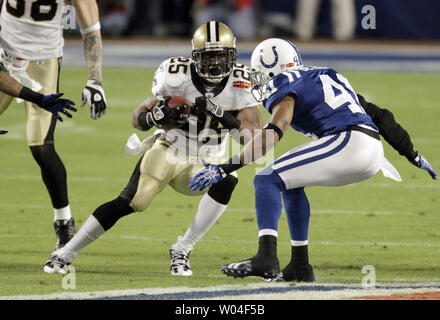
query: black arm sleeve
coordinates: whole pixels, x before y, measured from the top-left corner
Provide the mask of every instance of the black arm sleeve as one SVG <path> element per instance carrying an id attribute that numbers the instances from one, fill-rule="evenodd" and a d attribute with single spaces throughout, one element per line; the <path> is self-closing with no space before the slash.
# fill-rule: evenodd
<path id="1" fill-rule="evenodd" d="M 414 150 L 413 144 L 408 133 L 394 118 L 393 114 L 389 110 L 380 108 L 374 104 L 366 101 L 364 97 L 358 94 L 358 98 L 361 105 L 379 129 L 379 132 L 383 137 L 394 149 L 398 151 L 400 155 L 405 156 L 411 163 L 416 164 L 415 161 L 417 154 Z"/>

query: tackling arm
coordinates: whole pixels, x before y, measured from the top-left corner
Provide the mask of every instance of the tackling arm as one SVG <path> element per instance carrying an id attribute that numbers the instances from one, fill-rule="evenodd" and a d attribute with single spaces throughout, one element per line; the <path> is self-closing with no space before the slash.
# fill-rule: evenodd
<path id="1" fill-rule="evenodd" d="M 272 115 L 268 122 L 260 134 L 254 136 L 254 138 L 248 143 L 244 147 L 238 156 L 242 165 L 246 164 L 249 160 L 253 162 L 263 156 L 277 144 L 289 126 L 292 120 L 295 102 L 294 98 L 290 96 L 286 96 L 272 108 Z M 227 173 L 233 172 L 231 171 Z"/>
<path id="2" fill-rule="evenodd" d="M 293 115 L 295 103 L 294 97 L 286 96 L 272 108 L 272 116 L 269 121 L 264 127 L 261 133 L 255 135 L 250 142 L 246 144 L 240 153 L 235 155 L 226 162 L 220 165 L 209 165 L 203 170 L 194 176 L 189 186 L 193 191 L 202 190 L 218 182 L 232 172 L 237 170 L 249 163 L 251 163 L 263 156 L 276 145 L 290 125 Z"/>
<path id="3" fill-rule="evenodd" d="M 240 126 L 239 131 L 244 134 L 240 135 L 238 142 L 244 145 L 249 142 L 252 138 L 254 134 L 254 130 L 262 128 L 263 123 L 260 112 L 258 111 L 257 107 L 248 107 L 241 110 L 237 115 L 237 120 L 240 121 Z M 249 133 L 249 135 L 246 134 Z"/>

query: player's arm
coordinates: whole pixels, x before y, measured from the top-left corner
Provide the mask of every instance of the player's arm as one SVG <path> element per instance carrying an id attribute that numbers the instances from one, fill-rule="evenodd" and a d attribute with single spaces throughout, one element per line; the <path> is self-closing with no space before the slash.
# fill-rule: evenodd
<path id="1" fill-rule="evenodd" d="M 1 62 L 0 65 L 0 91 L 14 97 L 18 97 L 20 93 L 20 92 L 23 88 L 23 86 L 10 76 L 7 70 Z"/>
<path id="2" fill-rule="evenodd" d="M 139 105 L 139 107 L 134 110 L 132 118 L 132 123 L 133 127 L 142 131 L 146 131 L 150 129 L 152 126 L 148 126 L 146 123 L 146 113 L 150 112 L 151 110 L 159 101 L 156 97 L 152 96 L 151 96 Z"/>
<path id="3" fill-rule="evenodd" d="M 239 165 L 240 167 L 253 162 L 263 156 L 277 144 L 288 128 L 292 120 L 295 102 L 294 98 L 288 95 L 279 101 L 272 109 L 272 116 L 259 134 L 255 135 L 251 141 L 244 146 L 240 153 L 232 158 L 224 164 L 219 166 L 224 168 L 226 174 L 228 174 L 240 168 L 233 164 L 235 161 L 236 165 L 239 158 Z"/>
<path id="4" fill-rule="evenodd" d="M 106 100 L 105 93 L 102 87 L 102 75 L 103 49 L 101 33 L 101 28 L 99 18 L 99 12 L 96 0 L 71 0 L 72 3 L 75 9 L 76 17 L 78 21 L 83 39 L 84 53 L 88 71 L 88 79 L 86 87 L 83 91 L 82 106 L 88 103 L 90 107 L 90 114 L 91 118 L 96 119 L 105 114 L 106 110 Z"/>
<path id="5" fill-rule="evenodd" d="M 235 155 L 226 162 L 220 165 L 210 165 L 193 177 L 190 186 L 191 190 L 202 190 L 218 182 L 232 172 L 237 170 L 248 164 L 253 162 L 263 156 L 277 144 L 284 134 L 292 121 L 294 111 L 295 101 L 292 96 L 286 96 L 272 107 L 272 115 L 269 121 L 263 128 L 262 132 L 254 136 L 251 141 L 244 146 L 240 153 Z"/>
<path id="6" fill-rule="evenodd" d="M 369 116 L 370 116 L 378 128 L 380 133 L 384 138 L 400 155 L 404 156 L 414 165 L 428 171 L 433 179 L 436 179 L 437 175 L 428 162 L 418 151 L 415 151 L 409 133 L 396 121 L 392 112 L 386 109 L 381 108 L 374 104 L 366 101 L 364 97 L 358 94 L 358 98 L 361 105 Z"/>
<path id="7" fill-rule="evenodd" d="M 76 111 L 73 101 L 66 99 L 59 99 L 63 94 L 61 93 L 48 95 L 44 95 L 22 85 L 13 78 L 10 75 L 4 66 L 0 61 L 0 91 L 1 91 L 11 96 L 20 98 L 27 101 L 31 102 L 48 111 L 54 113 L 59 120 L 63 121 L 61 117 L 58 113 L 62 113 L 71 119 L 72 115 L 66 110 Z"/>
<path id="8" fill-rule="evenodd" d="M 258 111 L 257 107 L 248 107 L 239 111 L 236 118 L 240 123 L 239 131 L 243 134 L 240 135 L 240 139 L 239 143 L 245 144 L 253 137 L 255 129 L 261 129 L 263 124 L 260 112 Z"/>

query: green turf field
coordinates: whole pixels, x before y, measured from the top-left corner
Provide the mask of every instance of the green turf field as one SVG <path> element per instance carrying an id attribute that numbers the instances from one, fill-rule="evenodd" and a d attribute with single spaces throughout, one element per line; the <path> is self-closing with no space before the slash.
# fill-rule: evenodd
<path id="1" fill-rule="evenodd" d="M 310 259 L 318 282 L 361 283 L 363 265 L 375 266 L 377 281 L 406 283 L 440 281 L 440 183 L 432 180 L 426 172 L 416 168 L 386 144 L 385 149 L 387 157 L 399 171 L 404 181 L 400 183 L 384 178 L 381 173 L 368 181 L 349 186 L 333 188 L 314 187 L 307 190 L 312 211 L 309 242 Z M 188 227 L 197 208 L 199 197 L 186 197 L 166 188 L 146 211 L 123 218 L 103 237 L 82 251 L 74 262 L 76 273 L 76 291 L 106 290 L 153 287 L 202 286 L 260 282 L 259 278 L 234 279 L 221 275 L 219 265 L 251 257 L 257 251 L 257 232 L 252 181 L 256 166 L 249 166 L 239 172 L 240 180 L 227 211 L 190 254 L 194 276 L 189 278 L 173 277 L 169 274 L 168 248 Z M 53 215 L 48 195 L 40 178 L 39 168 L 34 162 L 25 142 L 25 113 L 23 105 L 12 104 L 0 119 L 0 128 L 10 132 L 0 138 L 0 296 L 62 292 L 62 275 L 43 274 L 43 265 L 54 247 L 55 239 L 52 223 Z M 64 162 L 68 172 L 69 196 L 74 217 L 79 228 L 97 206 L 116 197 L 128 181 L 138 159 L 124 154 L 125 139 L 134 131 L 130 124 L 132 110 L 149 95 L 153 71 L 133 69 L 105 69 L 104 74 L 108 113 L 97 121 L 91 120 L 87 109 L 80 109 L 72 119 L 59 124 L 55 136 L 57 150 Z M 400 123 L 409 131 L 417 149 L 440 171 L 439 89 L 440 75 L 430 74 L 344 73 L 355 89 L 379 105 L 391 109 Z M 78 103 L 87 74 L 85 70 L 65 68 L 61 76 L 61 91 Z M 278 256 L 282 267 L 290 260 L 290 242 L 285 216 L 280 221 Z M 276 155 L 280 155 L 294 146 L 309 140 L 292 131 L 277 146 Z M 266 111 L 259 109 L 266 120 Z"/>

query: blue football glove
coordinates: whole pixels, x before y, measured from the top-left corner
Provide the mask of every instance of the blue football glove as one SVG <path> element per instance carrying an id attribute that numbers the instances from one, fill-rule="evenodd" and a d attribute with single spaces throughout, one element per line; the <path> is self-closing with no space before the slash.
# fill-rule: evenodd
<path id="1" fill-rule="evenodd" d="M 58 93 L 56 94 L 52 94 L 44 96 L 42 102 L 38 105 L 42 108 L 56 115 L 57 119 L 62 122 L 63 120 L 59 114 L 61 113 L 72 119 L 72 115 L 66 110 L 68 110 L 76 112 L 78 110 L 74 107 L 75 103 L 72 101 L 67 99 L 63 99 L 59 98 L 64 94 L 62 93 Z"/>
<path id="2" fill-rule="evenodd" d="M 194 176 L 189 186 L 193 191 L 198 191 L 196 190 L 202 191 L 206 188 L 210 187 L 212 185 L 217 183 L 221 180 L 227 176 L 221 167 L 215 165 L 211 165 L 207 164 L 205 168 Z"/>
<path id="3" fill-rule="evenodd" d="M 422 156 L 418 151 L 415 159 L 414 160 L 416 166 L 427 171 L 431 175 L 432 179 L 436 180 L 437 178 L 437 174 L 430 164 L 427 160 L 427 159 Z"/>
<path id="4" fill-rule="evenodd" d="M 0 134 L 5 134 L 9 131 L 2 130 L 0 130 Z"/>

